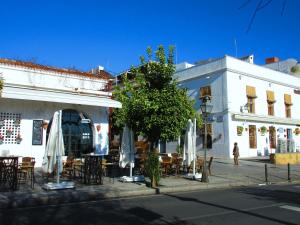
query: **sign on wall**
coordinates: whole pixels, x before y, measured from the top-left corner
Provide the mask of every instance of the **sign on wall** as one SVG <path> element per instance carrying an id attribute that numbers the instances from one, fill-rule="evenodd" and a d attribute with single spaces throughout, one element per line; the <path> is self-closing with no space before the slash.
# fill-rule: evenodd
<path id="1" fill-rule="evenodd" d="M 43 143 L 43 120 L 33 120 L 33 124 L 32 139 L 32 145 L 42 145 Z"/>

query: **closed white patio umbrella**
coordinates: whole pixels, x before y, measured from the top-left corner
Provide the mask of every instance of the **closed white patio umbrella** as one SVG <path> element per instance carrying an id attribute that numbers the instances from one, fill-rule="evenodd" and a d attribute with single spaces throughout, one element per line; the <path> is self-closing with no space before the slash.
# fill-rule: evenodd
<path id="1" fill-rule="evenodd" d="M 62 111 L 60 110 L 55 112 L 53 117 L 52 124 L 50 130 L 43 160 L 42 167 L 43 171 L 47 173 L 52 173 L 56 166 L 57 172 L 57 183 L 48 183 L 43 186 L 44 189 L 52 190 L 59 189 L 74 188 L 74 183 L 72 182 L 61 182 L 60 184 L 60 173 L 62 172 L 63 168 L 62 156 L 66 155 L 65 154 L 63 138 L 62 129 Z"/>
<path id="2" fill-rule="evenodd" d="M 187 178 L 196 179 L 197 179 L 201 178 L 201 174 L 197 173 L 196 172 L 196 127 L 196 119 L 194 119 L 193 123 L 189 118 L 187 125 L 185 136 L 184 147 L 183 157 L 184 163 L 186 166 L 190 166 L 191 162 L 193 162 L 193 173 L 191 174 L 187 174 Z"/>
<path id="3" fill-rule="evenodd" d="M 125 168 L 129 163 L 130 169 L 130 176 L 122 176 L 120 180 L 125 182 L 140 181 L 144 181 L 144 176 L 134 176 L 132 175 L 132 171 L 134 166 L 134 162 L 135 158 L 134 157 L 135 151 L 134 140 L 134 136 L 133 131 L 126 126 L 125 126 L 123 130 L 122 140 L 121 147 L 120 157 L 119 162 L 119 166 L 123 168 Z"/>

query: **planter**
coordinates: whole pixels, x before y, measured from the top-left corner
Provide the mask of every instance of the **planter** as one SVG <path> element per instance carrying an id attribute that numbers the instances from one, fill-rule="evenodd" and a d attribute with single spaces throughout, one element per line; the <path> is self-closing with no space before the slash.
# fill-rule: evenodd
<path id="1" fill-rule="evenodd" d="M 43 121 L 42 125 L 43 129 L 47 129 L 48 125 L 48 123 L 49 122 Z"/>
<path id="2" fill-rule="evenodd" d="M 8 130 L 6 132 L 6 136 L 9 137 L 12 135 L 12 131 Z"/>
<path id="3" fill-rule="evenodd" d="M 16 139 L 16 143 L 19 144 L 21 143 L 22 139 Z"/>
<path id="4" fill-rule="evenodd" d="M 241 126 L 237 126 L 237 134 L 238 136 L 242 136 L 242 135 L 244 128 Z"/>
<path id="5" fill-rule="evenodd" d="M 16 120 L 14 120 L 14 125 L 16 126 L 20 126 L 20 122 L 22 122 L 18 119 Z"/>
<path id="6" fill-rule="evenodd" d="M 0 120 L 0 127 L 4 126 L 5 122 L 4 120 Z"/>
<path id="7" fill-rule="evenodd" d="M 4 140 L 2 139 L 0 139 L 0 145 L 4 143 Z"/>

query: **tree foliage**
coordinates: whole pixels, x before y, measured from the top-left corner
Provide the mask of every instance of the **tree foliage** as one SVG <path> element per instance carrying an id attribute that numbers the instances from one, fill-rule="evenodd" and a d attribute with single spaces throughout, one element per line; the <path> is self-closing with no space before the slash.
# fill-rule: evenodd
<path id="1" fill-rule="evenodd" d="M 0 78 L 0 98 L 1 96 L 4 85 L 4 82 L 2 78 Z"/>
<path id="2" fill-rule="evenodd" d="M 186 89 L 178 88 L 178 82 L 172 78 L 175 71 L 173 60 L 174 47 L 169 47 L 168 56 L 166 57 L 165 51 L 163 46 L 159 46 L 155 54 L 155 60 L 152 59 L 152 48 L 147 48 L 147 59 L 141 56 L 141 65 L 137 67 L 132 67 L 129 71 L 123 75 L 123 85 L 117 86 L 113 94 L 116 100 L 122 102 L 122 109 L 115 110 L 114 115 L 114 125 L 120 128 L 126 124 L 132 128 L 135 132 L 147 136 L 150 142 L 155 143 L 159 140 L 173 140 L 180 135 L 182 131 L 185 127 L 188 119 L 196 117 L 196 113 L 193 107 L 194 101 L 188 98 Z M 134 78 L 129 80 L 129 77 Z"/>

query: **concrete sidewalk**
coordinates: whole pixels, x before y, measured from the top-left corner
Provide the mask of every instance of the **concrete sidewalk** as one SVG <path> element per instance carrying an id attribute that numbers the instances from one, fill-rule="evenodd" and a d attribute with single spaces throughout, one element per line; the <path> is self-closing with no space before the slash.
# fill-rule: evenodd
<path id="1" fill-rule="evenodd" d="M 47 205 L 96 200 L 110 198 L 116 198 L 159 194 L 174 192 L 182 192 L 205 189 L 238 187 L 242 186 L 261 185 L 266 183 L 265 174 L 265 165 L 267 165 L 268 171 L 268 183 L 288 183 L 287 166 L 277 166 L 269 163 L 268 159 L 260 157 L 249 159 L 242 159 L 239 166 L 234 166 L 232 160 L 217 158 L 213 160 L 212 169 L 212 174 L 209 178 L 209 183 L 203 183 L 198 180 L 192 180 L 186 179 L 182 176 L 173 176 L 163 177 L 160 182 L 160 186 L 154 189 L 149 187 L 144 183 L 125 183 L 121 182 L 116 178 L 112 178 L 104 177 L 103 185 L 84 185 L 79 182 L 76 183 L 76 188 L 71 190 L 49 191 L 44 191 L 41 187 L 44 182 L 41 177 L 37 173 L 35 188 L 33 189 L 26 185 L 21 186 L 19 190 L 12 192 L 0 192 L 0 208 L 30 207 L 40 205 Z M 292 182 L 300 182 L 300 165 L 291 167 L 291 178 Z"/>

